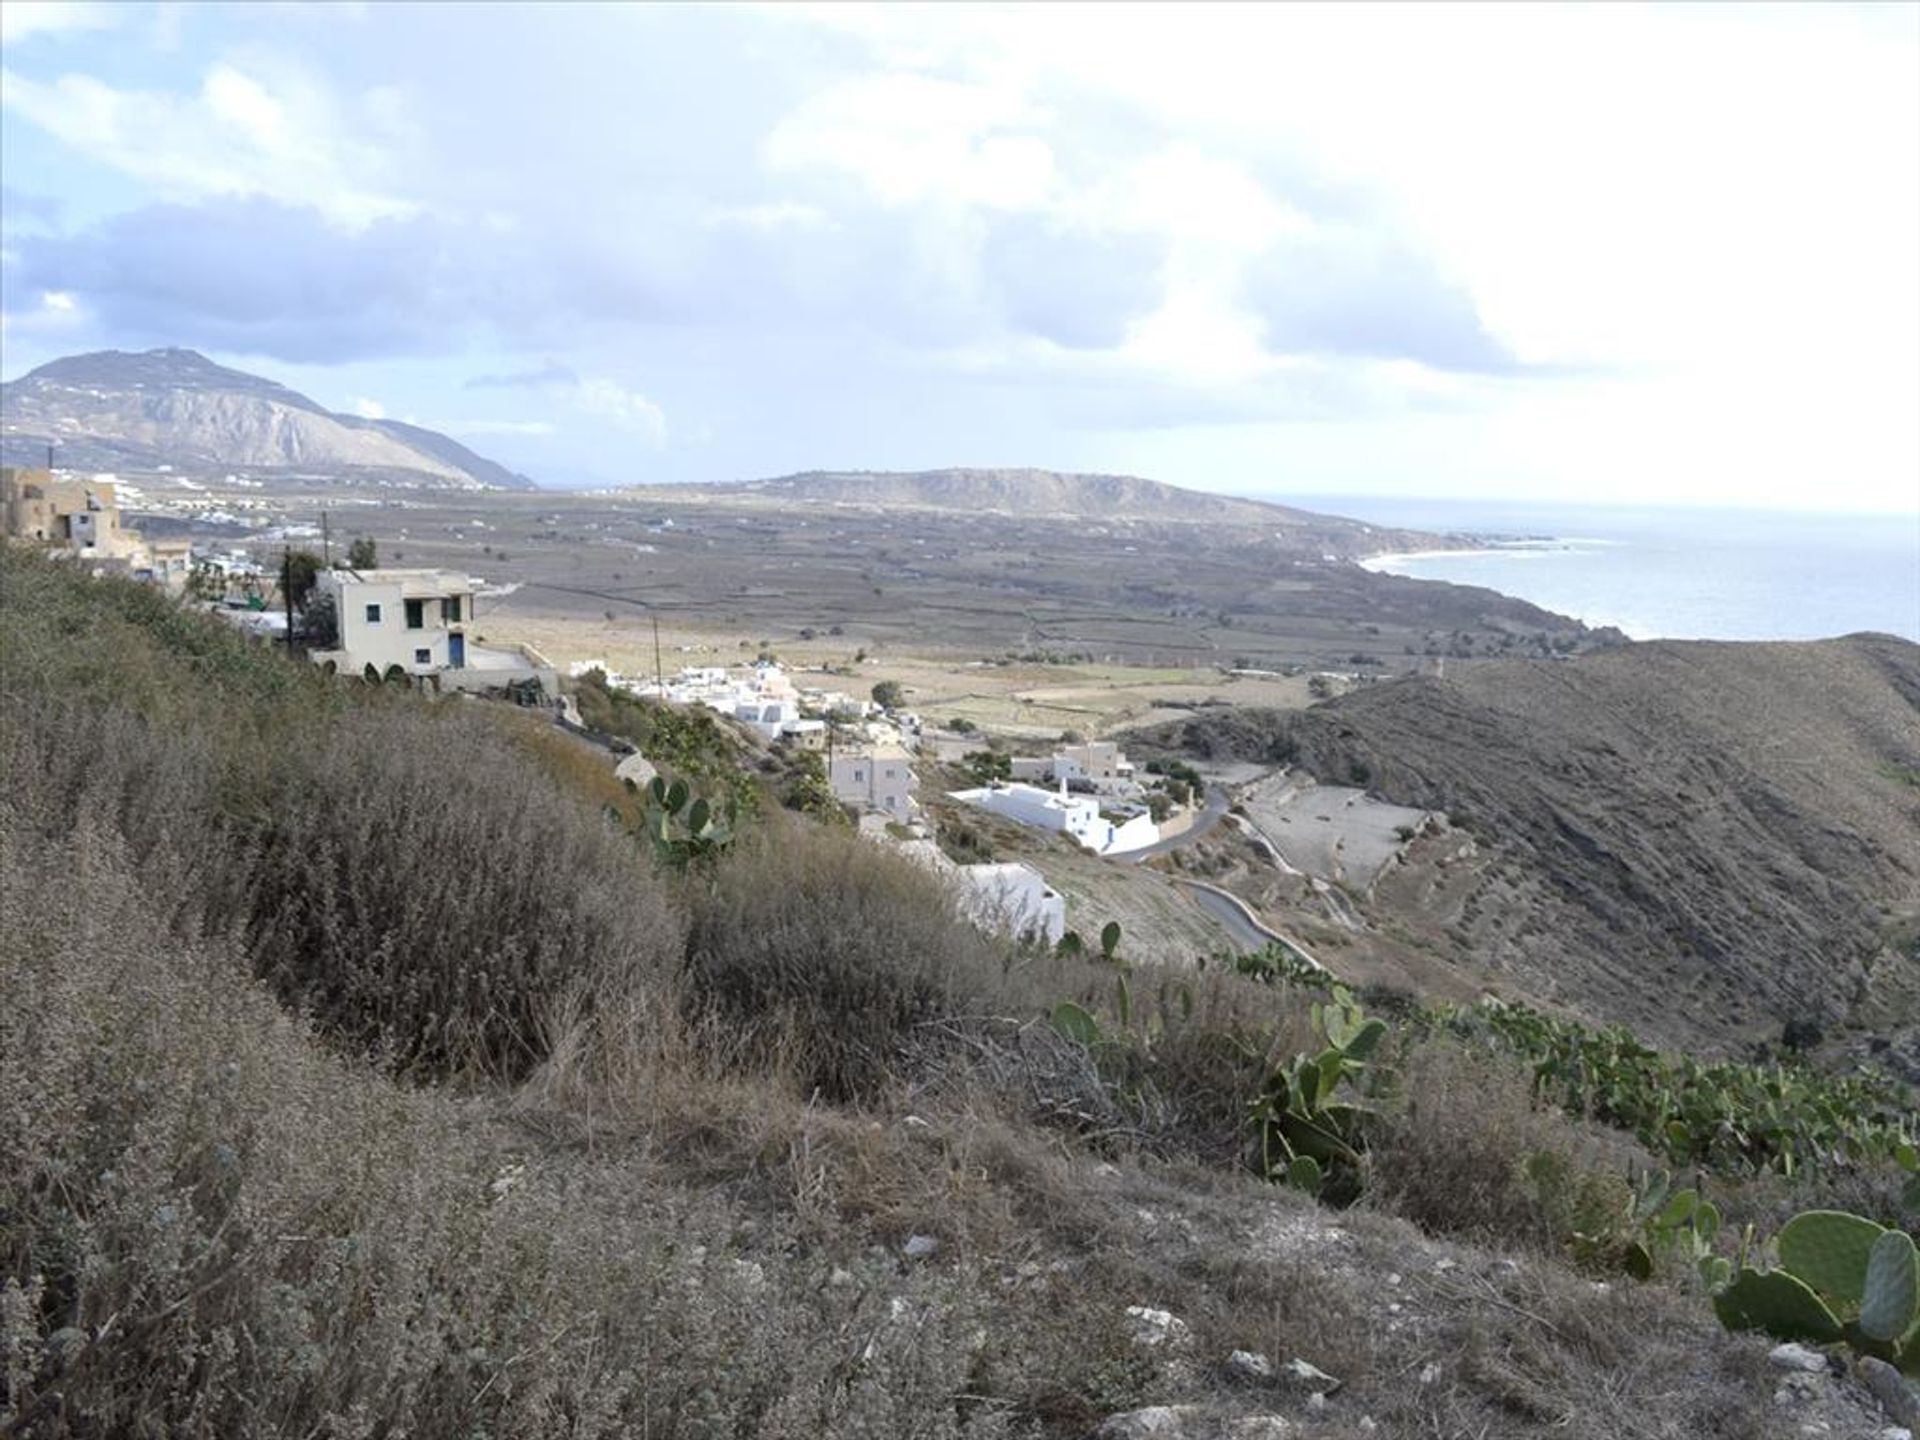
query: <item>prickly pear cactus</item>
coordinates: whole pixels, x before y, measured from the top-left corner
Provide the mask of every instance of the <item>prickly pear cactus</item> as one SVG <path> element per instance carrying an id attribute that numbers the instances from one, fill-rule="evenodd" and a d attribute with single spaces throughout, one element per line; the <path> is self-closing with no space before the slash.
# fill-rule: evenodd
<path id="1" fill-rule="evenodd" d="M 1777 1245 L 1781 1265 L 1830 1302 L 1860 1305 L 1870 1252 L 1884 1233 L 1883 1227 L 1869 1220 L 1841 1211 L 1815 1210 L 1796 1215 L 1778 1234 Z"/>
<path id="2" fill-rule="evenodd" d="M 1891 1344 L 1907 1339 L 1920 1319 L 1920 1261 L 1913 1242 L 1904 1232 L 1888 1230 L 1875 1241 L 1865 1268 L 1858 1328 L 1870 1339 Z"/>
<path id="3" fill-rule="evenodd" d="M 1807 1340 L 1825 1344 L 1843 1338 L 1842 1325 L 1813 1289 L 1784 1269 L 1764 1272 L 1745 1267 L 1729 1286 L 1714 1299 L 1715 1310 L 1724 1325 L 1730 1330 L 1761 1330 L 1781 1340 Z"/>

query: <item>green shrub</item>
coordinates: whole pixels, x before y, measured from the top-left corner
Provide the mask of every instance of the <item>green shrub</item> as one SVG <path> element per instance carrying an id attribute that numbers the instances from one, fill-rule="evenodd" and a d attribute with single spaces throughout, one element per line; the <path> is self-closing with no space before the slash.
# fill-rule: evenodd
<path id="1" fill-rule="evenodd" d="M 765 832 L 737 843 L 696 907 L 687 942 L 688 1004 L 720 1020 L 746 1050 L 766 1060 L 782 1053 L 803 1084 L 838 1100 L 874 1094 L 895 1070 L 898 1053 L 919 1025 L 993 1001 L 1004 966 L 995 944 L 956 917 L 952 898 L 933 874 L 845 831 L 807 831 L 804 836 L 771 824 Z"/>

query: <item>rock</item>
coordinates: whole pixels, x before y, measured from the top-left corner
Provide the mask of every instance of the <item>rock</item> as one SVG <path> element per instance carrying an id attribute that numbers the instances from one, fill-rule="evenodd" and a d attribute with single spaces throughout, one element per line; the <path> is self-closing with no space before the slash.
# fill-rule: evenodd
<path id="1" fill-rule="evenodd" d="M 1263 1355 L 1236 1349 L 1229 1355 L 1226 1365 L 1227 1371 L 1237 1378 L 1254 1382 L 1268 1382 L 1274 1378 L 1275 1372 L 1271 1362 Z"/>
<path id="2" fill-rule="evenodd" d="M 1282 1377 L 1291 1385 L 1314 1394 L 1330 1394 L 1339 1389 L 1343 1382 L 1307 1362 L 1296 1357 L 1288 1361 L 1281 1371 Z"/>
<path id="3" fill-rule="evenodd" d="M 1208 1407 L 1188 1404 L 1154 1406 L 1109 1417 L 1093 1433 L 1093 1440 L 1288 1440 L 1294 1433 L 1291 1423 L 1278 1415 L 1259 1415 L 1223 1418 Z"/>
<path id="4" fill-rule="evenodd" d="M 1786 1405 L 1804 1403 L 1818 1399 L 1826 1392 L 1827 1386 L 1824 1371 L 1818 1375 L 1802 1371 L 1791 1371 L 1776 1389 L 1773 1398 L 1775 1404 Z"/>
<path id="5" fill-rule="evenodd" d="M 1895 1426 L 1912 1431 L 1920 1431 L 1920 1393 L 1893 1366 L 1878 1358 L 1866 1357 L 1859 1362 L 1857 1373 Z"/>
<path id="6" fill-rule="evenodd" d="M 918 1115 L 910 1114 L 903 1118 L 900 1122 L 903 1128 L 915 1130 L 926 1130 L 931 1129 L 931 1122 Z"/>
<path id="7" fill-rule="evenodd" d="M 1769 1354 L 1769 1362 L 1778 1368 L 1809 1373 L 1824 1373 L 1830 1368 L 1825 1354 L 1798 1343 L 1784 1343 L 1775 1347 Z"/>
<path id="8" fill-rule="evenodd" d="M 1190 1332 L 1186 1323 L 1167 1311 L 1136 1305 L 1127 1307 L 1126 1313 L 1130 1337 L 1136 1345 L 1155 1347 L 1185 1339 Z"/>
<path id="9" fill-rule="evenodd" d="M 1200 1406 L 1164 1406 L 1149 1407 L 1108 1417 L 1094 1432 L 1095 1440 L 1190 1440 L 1204 1433 L 1201 1427 L 1211 1422 Z"/>
<path id="10" fill-rule="evenodd" d="M 902 1248 L 902 1253 L 907 1259 L 916 1260 L 930 1257 L 939 1250 L 939 1241 L 934 1237 L 921 1234 L 915 1234 L 909 1237 Z"/>
<path id="11" fill-rule="evenodd" d="M 1421 1367 L 1418 1378 L 1421 1385 L 1430 1385 L 1435 1383 L 1441 1378 L 1442 1368 L 1438 1362 L 1429 1362 Z"/>

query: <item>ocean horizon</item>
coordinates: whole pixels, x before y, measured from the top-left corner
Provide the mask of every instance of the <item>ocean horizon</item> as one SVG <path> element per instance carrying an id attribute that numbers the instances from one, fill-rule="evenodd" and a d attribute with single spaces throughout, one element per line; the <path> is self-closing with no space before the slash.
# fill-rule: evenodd
<path id="1" fill-rule="evenodd" d="M 1485 549 L 1381 555 L 1364 562 L 1371 568 L 1405 576 L 1487 587 L 1595 625 L 1614 625 L 1634 639 L 1805 640 L 1873 630 L 1920 641 L 1920 512 L 1881 514 L 1546 504 L 1500 501 L 1271 493 L 1260 498 L 1389 527 L 1486 537 Z"/>

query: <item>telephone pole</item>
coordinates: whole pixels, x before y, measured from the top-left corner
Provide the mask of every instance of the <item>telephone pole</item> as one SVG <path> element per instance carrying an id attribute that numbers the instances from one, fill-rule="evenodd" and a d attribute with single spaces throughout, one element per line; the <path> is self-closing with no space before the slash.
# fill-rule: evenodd
<path id="1" fill-rule="evenodd" d="M 665 693 L 659 634 L 659 628 L 657 615 L 652 616 L 653 645 L 656 670 L 656 695 L 663 704 L 666 699 Z"/>
<path id="2" fill-rule="evenodd" d="M 323 535 L 323 555 L 326 568 L 331 569 L 330 528 L 330 513 L 324 506 L 321 512 Z"/>
<path id="3" fill-rule="evenodd" d="M 289 655 L 293 654 L 294 644 L 291 550 L 290 544 L 283 544 L 283 597 L 287 631 L 286 642 Z"/>

